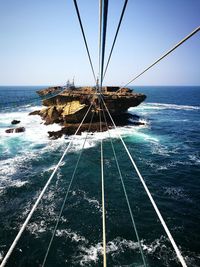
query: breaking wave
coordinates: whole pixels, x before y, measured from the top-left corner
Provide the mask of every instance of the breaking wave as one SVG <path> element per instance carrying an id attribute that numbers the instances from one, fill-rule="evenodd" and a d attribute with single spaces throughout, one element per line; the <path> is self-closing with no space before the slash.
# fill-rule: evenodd
<path id="1" fill-rule="evenodd" d="M 149 243 L 147 240 L 141 240 L 141 243 L 144 254 L 148 257 L 155 257 L 166 266 L 169 267 L 172 262 L 177 262 L 176 254 L 172 249 L 168 240 L 165 236 L 161 236 L 161 237 Z M 107 250 L 107 255 L 109 255 L 115 263 L 114 267 L 115 266 L 133 266 L 131 265 L 122 265 L 120 262 L 120 255 L 124 255 L 123 254 L 131 251 L 133 256 L 137 256 L 137 260 L 134 262 L 134 266 L 140 266 L 142 263 L 142 259 L 138 261 L 138 255 L 140 254 L 138 241 L 137 242 L 119 237 L 116 238 L 108 242 L 106 246 Z M 83 244 L 79 246 L 79 255 L 74 257 L 74 263 L 83 266 L 90 266 L 90 264 L 97 264 L 102 257 L 103 246 L 102 242 L 98 242 L 97 244 L 88 246 L 88 244 Z M 188 259 L 190 258 L 188 255 Z"/>
<path id="2" fill-rule="evenodd" d="M 144 103 L 139 106 L 134 108 L 130 108 L 129 110 L 131 111 L 140 110 L 158 110 L 168 109 L 175 110 L 200 110 L 200 106 L 196 106 L 182 105 L 173 104 L 161 103 L 151 103 L 145 102 L 147 103 Z"/>

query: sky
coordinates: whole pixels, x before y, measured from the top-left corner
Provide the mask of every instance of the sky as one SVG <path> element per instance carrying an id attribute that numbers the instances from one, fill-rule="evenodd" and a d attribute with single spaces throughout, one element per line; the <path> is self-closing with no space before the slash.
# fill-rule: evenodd
<path id="1" fill-rule="evenodd" d="M 75 78 L 75 85 L 94 85 L 94 82 L 75 10 L 73 0 L 0 0 L 0 85 L 60 85 L 65 84 L 67 80 Z M 132 78 L 142 71 L 165 52 L 200 25 L 200 0 L 129 0 L 127 7 L 104 83 L 108 85 L 124 85 Z M 131 85 L 200 85 L 200 31 L 166 58 L 138 79 Z M 84 28 L 96 74 L 98 73 L 98 0 L 77 0 L 79 7 Z M 123 4 L 124 0 L 109 0 L 108 23 L 106 46 L 106 61 L 111 47 Z"/>

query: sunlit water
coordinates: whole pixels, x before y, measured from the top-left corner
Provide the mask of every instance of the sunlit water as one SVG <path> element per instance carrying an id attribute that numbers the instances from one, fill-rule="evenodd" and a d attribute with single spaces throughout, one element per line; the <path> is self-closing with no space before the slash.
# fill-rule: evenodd
<path id="1" fill-rule="evenodd" d="M 200 199 L 199 195 L 200 183 L 200 87 L 141 87 L 134 90 L 147 94 L 147 101 L 136 108 L 130 108 L 129 112 L 140 116 L 140 120 L 146 121 L 146 125 L 138 127 L 130 125 L 110 131 L 119 162 L 144 253 L 148 266 L 180 266 L 172 247 L 158 219 L 122 145 L 117 137 L 117 132 L 122 135 L 146 182 L 164 218 L 186 261 L 189 266 L 200 266 L 200 228 L 199 224 L 200 214 Z M 108 266 L 142 266 L 142 260 L 119 177 L 111 147 L 108 132 L 91 134 L 87 140 L 64 211 L 45 266 L 102 266 L 102 225 L 100 159 L 100 140 L 103 139 L 104 155 L 107 255 Z M 60 129 L 60 125 L 43 125 L 40 116 L 28 116 L 29 112 L 40 108 L 41 104 L 35 93 L 36 87 L 0 87 L 0 261 L 5 254 L 37 197 L 72 137 L 49 141 L 47 131 Z M 36 267 L 42 263 L 60 208 L 86 135 L 84 134 L 75 138 L 71 148 L 22 237 L 10 259 L 7 266 Z M 27 130 L 23 133 L 6 134 L 5 129 L 12 127 L 11 123 L 12 119 L 18 119 Z"/>

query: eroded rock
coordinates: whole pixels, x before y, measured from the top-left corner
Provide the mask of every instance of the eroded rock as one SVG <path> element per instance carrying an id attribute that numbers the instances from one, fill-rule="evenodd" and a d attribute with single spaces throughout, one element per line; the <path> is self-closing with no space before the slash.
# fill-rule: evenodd
<path id="1" fill-rule="evenodd" d="M 74 134 L 75 131 L 85 115 L 92 102 L 92 106 L 87 116 L 84 121 L 83 127 L 81 131 L 86 131 L 90 120 L 93 116 L 93 121 L 91 127 L 91 131 L 99 131 L 99 126 L 97 127 L 99 120 L 99 112 L 100 110 L 107 114 L 105 107 L 103 105 L 99 106 L 100 98 L 96 91 L 96 87 L 81 87 L 65 88 L 53 87 L 38 91 L 39 95 L 51 96 L 53 92 L 62 91 L 61 93 L 46 99 L 42 101 L 45 107 L 39 111 L 31 112 L 30 115 L 40 115 L 45 124 L 59 123 L 61 126 L 65 126 L 59 131 L 55 132 L 49 132 L 50 138 L 60 138 L 63 134 L 68 135 Z M 128 120 L 130 116 L 127 112 L 128 108 L 137 106 L 145 100 L 146 96 L 143 94 L 136 93 L 128 88 L 110 87 L 102 87 L 102 96 L 114 120 L 117 125 L 125 125 L 129 123 Z M 142 123 L 138 121 L 132 123 L 136 125 L 141 125 Z M 106 116 L 109 122 L 109 116 L 107 115 Z"/>

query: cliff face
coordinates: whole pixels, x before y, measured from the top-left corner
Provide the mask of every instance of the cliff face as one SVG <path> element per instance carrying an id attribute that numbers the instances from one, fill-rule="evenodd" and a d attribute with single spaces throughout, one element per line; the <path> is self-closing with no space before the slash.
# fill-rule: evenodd
<path id="1" fill-rule="evenodd" d="M 64 134 L 73 134 L 77 128 L 77 124 L 81 122 L 89 106 L 93 102 L 92 107 L 85 121 L 85 125 L 83 125 L 84 130 L 86 130 L 86 126 L 91 119 L 93 114 L 93 122 L 91 127 L 91 131 L 98 131 L 99 127 L 99 102 L 98 95 L 95 94 L 96 88 L 91 87 L 69 88 L 62 90 L 58 87 L 52 87 L 42 90 L 38 91 L 38 94 L 42 96 L 51 96 L 42 102 L 44 107 L 42 110 L 31 112 L 30 115 L 40 115 L 46 124 L 58 123 L 63 126 L 62 130 L 56 133 L 54 132 L 49 133 L 51 138 L 57 138 Z M 127 88 L 118 89 L 120 87 L 103 87 L 102 90 L 103 97 L 106 104 L 117 125 L 123 125 L 127 124 L 127 121 L 130 116 L 126 112 L 129 107 L 139 106 L 138 105 L 145 100 L 146 96 L 143 94 L 134 93 L 133 91 Z M 57 93 L 58 94 L 52 97 L 52 93 Z M 110 121 L 107 115 L 108 122 Z M 105 111 L 106 115 L 106 110 L 101 106 Z"/>

